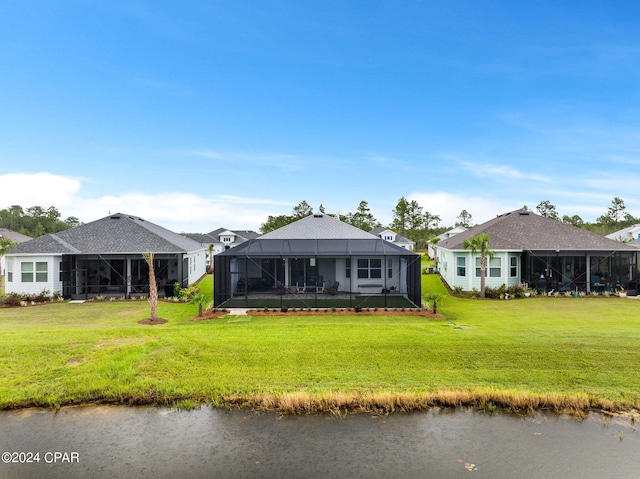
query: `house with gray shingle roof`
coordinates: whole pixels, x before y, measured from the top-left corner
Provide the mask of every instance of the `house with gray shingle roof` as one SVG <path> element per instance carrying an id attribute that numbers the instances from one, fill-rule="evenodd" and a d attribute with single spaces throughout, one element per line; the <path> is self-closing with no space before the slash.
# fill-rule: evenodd
<path id="1" fill-rule="evenodd" d="M 329 215 L 314 214 L 218 254 L 214 258 L 214 306 L 219 307 L 251 307 L 278 306 L 287 302 L 304 307 L 371 304 L 371 297 L 377 297 L 377 305 L 391 305 L 392 301 L 400 300 L 403 306 L 420 306 L 420 256 L 372 234 L 345 223 Z"/>
<path id="2" fill-rule="evenodd" d="M 385 240 L 395 244 L 405 249 L 413 251 L 415 246 L 415 242 L 401 235 L 390 229 L 382 227 L 377 227 L 372 230 L 371 234 L 378 236 Z"/>
<path id="3" fill-rule="evenodd" d="M 630 293 L 637 291 L 638 271 L 638 250 L 633 247 L 555 220 L 538 215 L 528 210 L 521 209 L 506 213 L 442 241 L 437 244 L 438 270 L 450 287 L 460 286 L 465 292 L 480 288 L 480 257 L 463 248 L 464 240 L 485 233 L 489 236 L 489 247 L 496 255 L 486 263 L 486 287 L 511 286 L 524 283 L 541 291 L 614 291 L 620 288 L 630 289 Z"/>
<path id="4" fill-rule="evenodd" d="M 211 244 L 213 247 L 213 254 L 217 254 L 225 250 L 239 245 L 250 239 L 256 239 L 259 235 L 257 232 L 249 230 L 231 230 L 224 228 L 219 228 L 211 232 L 204 234 L 184 234 L 184 236 L 199 242 L 208 249 Z"/>
<path id="5" fill-rule="evenodd" d="M 128 296 L 149 293 L 148 268 L 142 255 L 147 252 L 154 253 L 154 268 L 160 294 L 165 292 L 164 286 L 171 290 L 174 281 L 183 286 L 196 282 L 205 272 L 206 249 L 199 243 L 136 216 L 119 213 L 60 232 L 39 237 L 18 245 L 7 254 L 7 272 L 6 293 L 32 294 L 47 290 L 51 293 L 60 292 L 65 298 L 87 298 L 96 294 Z"/>

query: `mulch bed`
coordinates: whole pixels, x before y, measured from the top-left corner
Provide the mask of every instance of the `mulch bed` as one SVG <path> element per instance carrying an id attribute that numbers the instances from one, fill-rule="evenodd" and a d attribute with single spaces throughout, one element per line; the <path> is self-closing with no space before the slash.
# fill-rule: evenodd
<path id="1" fill-rule="evenodd" d="M 254 317 L 277 316 L 343 316 L 347 315 L 360 316 L 404 316 L 423 317 L 433 319 L 444 319 L 443 315 L 434 313 L 426 309 L 418 310 L 416 309 L 412 310 L 390 309 L 385 311 L 384 308 L 376 310 L 364 310 L 357 312 L 350 308 L 336 308 L 336 310 L 328 309 L 310 310 L 290 310 L 283 312 L 279 309 L 273 309 L 268 311 L 260 310 L 248 310 L 246 315 Z M 229 311 L 218 311 L 207 310 L 200 316 L 193 317 L 189 321 L 198 321 L 215 319 L 223 317 L 229 314 Z"/>
<path id="2" fill-rule="evenodd" d="M 138 321 L 138 324 L 149 325 L 158 325 L 163 324 L 168 322 L 168 320 L 161 318 L 153 319 L 151 318 L 147 318 L 142 320 Z"/>

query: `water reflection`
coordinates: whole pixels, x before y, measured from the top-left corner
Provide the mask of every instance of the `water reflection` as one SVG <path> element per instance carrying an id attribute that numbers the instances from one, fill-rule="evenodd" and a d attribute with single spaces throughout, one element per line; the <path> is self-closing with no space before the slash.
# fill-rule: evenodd
<path id="1" fill-rule="evenodd" d="M 30 410 L 0 413 L 0 452 L 40 452 L 40 462 L 27 464 L 0 464 L 0 477 L 23 478 L 95 478 L 118 477 L 156 478 L 174 477 L 191 478 L 345 478 L 455 478 L 462 477 L 489 478 L 636 478 L 640 436 L 630 420 L 591 415 L 584 422 L 547 413 L 523 418 L 505 414 L 491 415 L 469 411 L 435 410 L 427 413 L 401 414 L 384 417 L 353 415 L 344 418 L 284 416 L 207 408 L 186 412 L 158 408 L 86 407 L 50 411 Z M 78 452 L 79 463 L 44 462 L 45 452 Z"/>

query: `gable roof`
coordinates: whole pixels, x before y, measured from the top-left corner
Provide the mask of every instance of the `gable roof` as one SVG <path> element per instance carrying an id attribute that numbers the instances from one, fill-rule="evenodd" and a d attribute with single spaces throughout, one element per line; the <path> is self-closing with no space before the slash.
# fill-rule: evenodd
<path id="1" fill-rule="evenodd" d="M 222 252 L 218 256 L 288 256 L 303 255 L 326 256 L 371 255 L 417 255 L 417 254 L 330 216 L 317 214 L 308 216 L 264 235 L 256 239 L 251 239 L 236 247 Z"/>
<path id="2" fill-rule="evenodd" d="M 261 236 L 260 239 L 373 239 L 378 239 L 378 237 L 372 234 L 348 224 L 328 215 L 318 214 L 308 216 Z"/>
<path id="3" fill-rule="evenodd" d="M 506 213 L 442 241 L 438 242 L 438 248 L 453 250 L 462 250 L 464 241 L 472 236 L 485 233 L 489 235 L 491 250 L 527 251 L 526 250 L 553 251 L 637 251 L 635 248 L 559 221 L 544 217 L 527 210 L 520 209 Z"/>
<path id="4" fill-rule="evenodd" d="M 155 253 L 181 253 L 201 250 L 202 246 L 197 242 L 138 217 L 120 213 L 113 215 L 54 234 L 45 235 L 18 245 L 12 250 L 10 254 L 142 254 L 148 251 Z"/>

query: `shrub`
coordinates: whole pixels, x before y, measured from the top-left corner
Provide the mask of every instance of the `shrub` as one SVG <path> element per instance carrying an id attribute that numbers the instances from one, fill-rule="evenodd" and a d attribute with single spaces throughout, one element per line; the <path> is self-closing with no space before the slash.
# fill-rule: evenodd
<path id="1" fill-rule="evenodd" d="M 185 302 L 189 302 L 190 301 L 199 293 L 200 293 L 200 288 L 196 285 L 190 285 L 186 288 L 181 288 L 179 292 L 179 297 L 185 301 Z M 175 289 L 175 284 L 174 287 Z"/>
<path id="2" fill-rule="evenodd" d="M 289 311 L 288 310 L 289 308 L 287 306 L 283 306 L 280 308 L 281 312 L 285 313 Z"/>
<path id="3" fill-rule="evenodd" d="M 3 303 L 8 306 L 16 307 L 20 306 L 22 301 L 22 297 L 20 294 L 16 293 L 11 293 L 3 297 Z"/>

